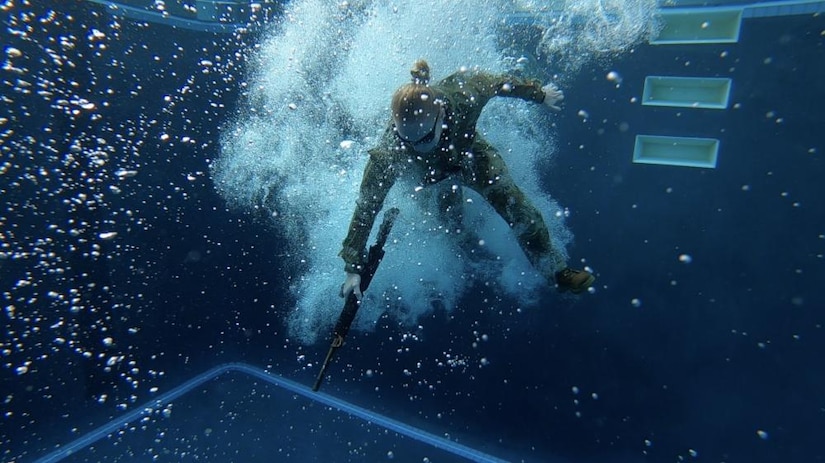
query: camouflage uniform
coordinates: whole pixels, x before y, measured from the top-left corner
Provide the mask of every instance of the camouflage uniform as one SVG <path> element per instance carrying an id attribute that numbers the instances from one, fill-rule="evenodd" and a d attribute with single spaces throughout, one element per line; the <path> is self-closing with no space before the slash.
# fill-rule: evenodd
<path id="1" fill-rule="evenodd" d="M 532 264 L 551 281 L 555 272 L 565 266 L 563 256 L 552 248 L 548 230 L 540 213 L 514 183 L 502 158 L 497 151 L 476 132 L 476 124 L 486 103 L 494 96 L 512 97 L 542 103 L 545 96 L 539 82 L 506 75 L 494 75 L 478 72 L 458 72 L 429 87 L 446 105 L 446 127 L 437 148 L 432 153 L 422 154 L 413 150 L 412 145 L 400 138 L 391 122 L 378 145 L 369 151 L 370 158 L 365 169 L 355 211 L 340 254 L 345 262 L 345 271 L 358 274 L 365 258 L 365 247 L 376 217 L 391 187 L 400 175 L 412 175 L 424 186 L 439 182 L 452 175 L 458 176 L 464 186 L 471 188 L 484 197 L 504 220 L 514 229 L 518 242 Z"/>

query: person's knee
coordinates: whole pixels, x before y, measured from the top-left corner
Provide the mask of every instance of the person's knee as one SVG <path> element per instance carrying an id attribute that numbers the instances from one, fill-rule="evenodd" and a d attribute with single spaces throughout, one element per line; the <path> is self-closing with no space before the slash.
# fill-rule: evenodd
<path id="1" fill-rule="evenodd" d="M 507 209 L 518 208 L 524 201 L 524 197 L 512 181 L 500 178 L 495 180 L 491 184 L 486 186 L 481 192 L 485 198 L 495 209 L 501 213 Z"/>
<path id="2" fill-rule="evenodd" d="M 519 241 L 522 242 L 525 248 L 541 252 L 547 251 L 550 247 L 550 239 L 549 232 L 543 222 L 529 221 L 525 223 L 519 224 L 521 229 L 519 236 Z"/>

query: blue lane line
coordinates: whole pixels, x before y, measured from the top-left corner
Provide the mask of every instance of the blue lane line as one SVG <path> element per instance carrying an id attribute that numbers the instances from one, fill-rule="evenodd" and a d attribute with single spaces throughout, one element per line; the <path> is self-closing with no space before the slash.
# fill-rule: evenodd
<path id="1" fill-rule="evenodd" d="M 156 409 L 167 404 L 198 386 L 226 372 L 225 365 L 221 365 L 197 376 L 177 387 L 155 398 L 136 409 L 99 427 L 40 459 L 36 463 L 57 462 L 77 452 L 130 423 L 152 413 Z"/>
<path id="2" fill-rule="evenodd" d="M 506 461 L 407 424 L 379 414 L 321 392 L 313 392 L 309 387 L 244 363 L 227 363 L 211 369 L 160 395 L 134 410 L 99 427 L 36 461 L 38 463 L 48 463 L 57 462 L 77 452 L 122 428 L 129 423 L 148 415 L 197 387 L 228 372 L 240 372 L 254 377 L 302 396 L 413 439 L 472 461 L 486 463 L 502 463 Z"/>
<path id="3" fill-rule="evenodd" d="M 712 11 L 716 9 L 742 9 L 744 18 L 773 17 L 783 16 L 820 14 L 825 13 L 825 0 L 779 0 L 749 3 L 740 3 L 708 2 L 699 7 L 687 5 L 679 5 L 678 0 L 674 6 L 660 7 L 660 11 L 688 11 L 701 10 Z M 557 17 L 566 13 L 562 10 L 549 10 L 539 13 L 521 12 L 505 15 L 504 19 L 508 25 L 535 25 L 541 16 Z"/>
<path id="4" fill-rule="evenodd" d="M 184 18 L 171 15 L 164 15 L 159 12 L 155 12 L 141 8 L 106 0 L 86 0 L 94 3 L 107 6 L 109 13 L 115 16 L 120 16 L 135 20 L 150 22 L 204 32 L 223 33 L 232 33 L 239 29 L 247 27 L 245 24 L 225 23 L 217 23 Z"/>
<path id="5" fill-rule="evenodd" d="M 743 17 L 747 18 L 768 17 L 815 14 L 825 12 L 825 2 L 818 0 L 787 0 L 781 1 L 758 3 L 744 6 Z"/>
<path id="6" fill-rule="evenodd" d="M 322 392 L 313 392 L 310 388 L 290 380 L 270 374 L 261 369 L 244 364 L 229 364 L 237 371 L 241 371 L 281 387 L 315 401 L 344 412 L 398 433 L 472 461 L 490 463 L 506 462 L 501 459 L 428 432 L 407 424 L 379 414 L 334 397 Z"/>

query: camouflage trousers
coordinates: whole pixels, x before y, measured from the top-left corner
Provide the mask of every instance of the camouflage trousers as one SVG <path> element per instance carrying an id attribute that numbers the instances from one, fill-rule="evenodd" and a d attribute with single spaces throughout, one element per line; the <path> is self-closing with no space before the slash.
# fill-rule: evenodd
<path id="1" fill-rule="evenodd" d="M 464 186 L 472 189 L 482 196 L 506 222 L 514 232 L 518 243 L 532 265 L 552 283 L 554 279 L 555 272 L 566 267 L 565 256 L 553 247 L 549 232 L 540 212 L 523 193 L 514 182 L 503 159 L 494 147 L 476 135 L 471 152 L 463 161 L 459 175 Z M 463 209 L 463 196 L 459 188 L 439 194 L 439 208 L 448 224 L 460 223 Z"/>

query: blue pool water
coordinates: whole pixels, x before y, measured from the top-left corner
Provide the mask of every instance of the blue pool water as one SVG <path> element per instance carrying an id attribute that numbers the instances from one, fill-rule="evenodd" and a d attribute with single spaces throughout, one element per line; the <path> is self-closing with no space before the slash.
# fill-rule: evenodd
<path id="1" fill-rule="evenodd" d="M 3 461 L 294 461 L 759 462 L 824 460 L 820 431 L 825 428 L 825 338 L 823 334 L 825 225 L 822 121 L 825 117 L 825 22 L 818 2 L 659 5 L 649 0 L 581 0 L 553 3 L 493 0 L 468 8 L 461 2 L 274 2 L 52 1 L 13 0 L 0 3 L 4 42 L 0 126 L 0 288 L 2 299 L 0 455 Z M 517 182 L 538 206 L 574 266 L 587 266 L 598 277 L 592 291 L 575 297 L 547 287 L 526 261 L 506 224 L 473 195 L 464 224 L 486 242 L 482 253 L 471 256 L 463 242 L 438 231 L 433 196 L 411 194 L 399 183 L 386 203 L 402 209 L 382 263 L 344 346 L 335 354 L 320 396 L 310 392 L 341 306 L 342 262 L 337 255 L 352 214 L 367 154 L 386 124 L 390 96 L 418 57 L 427 57 L 436 80 L 464 66 L 526 75 L 559 84 L 567 98 L 558 114 L 524 102 L 493 100 L 478 127 L 501 152 Z M 675 8 L 735 9 L 743 13 L 737 38 L 725 41 L 663 45 L 648 42 L 666 27 L 662 14 Z M 730 98 L 723 109 L 643 105 L 646 76 L 730 78 Z M 709 138 L 720 142 L 714 169 L 633 163 L 636 135 Z"/>

